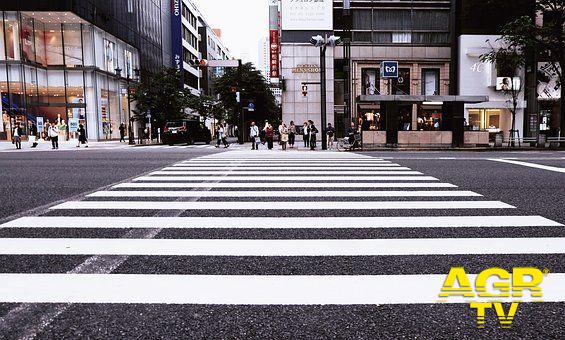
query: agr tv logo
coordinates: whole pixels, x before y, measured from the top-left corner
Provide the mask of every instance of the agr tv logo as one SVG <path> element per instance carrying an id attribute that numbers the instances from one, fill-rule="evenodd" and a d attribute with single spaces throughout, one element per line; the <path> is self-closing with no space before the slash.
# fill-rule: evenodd
<path id="1" fill-rule="evenodd" d="M 493 309 L 499 321 L 501 328 L 510 328 L 517 310 L 526 290 L 528 290 L 533 302 L 541 302 L 542 292 L 540 285 L 547 270 L 542 271 L 537 268 L 529 267 L 514 267 L 511 275 L 507 270 L 496 267 L 485 269 L 476 276 L 474 284 L 474 289 L 463 267 L 453 267 L 447 276 L 441 289 L 439 296 L 445 303 L 449 297 L 462 297 L 469 300 L 471 309 L 477 310 L 477 328 L 484 328 L 486 321 L 485 316 L 487 310 Z M 510 308 L 505 312 L 502 301 L 510 302 Z"/>

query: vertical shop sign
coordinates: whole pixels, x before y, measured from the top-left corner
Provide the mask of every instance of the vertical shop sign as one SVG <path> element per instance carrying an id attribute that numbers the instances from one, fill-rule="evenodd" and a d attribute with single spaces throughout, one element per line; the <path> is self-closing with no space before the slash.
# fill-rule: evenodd
<path id="1" fill-rule="evenodd" d="M 279 56 L 279 37 L 278 30 L 270 30 L 270 78 L 279 78 L 279 63 L 280 65 Z"/>
<path id="2" fill-rule="evenodd" d="M 182 41 L 182 19 L 181 0 L 171 0 L 171 12 L 172 16 L 171 21 L 172 55 L 173 67 L 179 71 L 182 71 L 183 67 L 183 63 L 182 56 L 183 52 Z"/>
<path id="3" fill-rule="evenodd" d="M 279 66 L 280 64 L 279 56 L 280 50 L 279 27 L 279 0 L 269 0 L 269 44 L 270 66 L 270 78 L 279 78 L 280 74 Z"/>

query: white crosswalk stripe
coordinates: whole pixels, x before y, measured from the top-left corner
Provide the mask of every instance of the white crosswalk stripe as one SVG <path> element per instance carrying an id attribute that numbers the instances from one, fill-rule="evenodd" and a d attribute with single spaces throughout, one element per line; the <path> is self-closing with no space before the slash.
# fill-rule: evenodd
<path id="1" fill-rule="evenodd" d="M 88 263 L 99 261 L 101 256 L 120 255 L 126 261 L 132 257 L 143 256 L 142 261 L 162 256 L 161 266 L 173 265 L 166 256 L 187 257 L 213 257 L 219 268 L 202 268 L 204 275 L 167 274 L 139 266 L 132 273 L 83 272 L 75 267 L 64 273 L 26 272 L 0 273 L 0 302 L 57 303 L 93 303 L 263 305 L 309 305 L 436 304 L 447 273 L 404 274 L 401 267 L 396 275 L 374 275 L 370 268 L 360 267 L 357 272 L 367 271 L 367 275 L 338 275 L 316 272 L 311 275 L 265 275 L 259 263 L 252 275 L 232 275 L 225 257 L 241 257 L 241 261 L 251 261 L 256 257 L 273 259 L 318 257 L 328 266 L 344 257 L 409 257 L 413 260 L 424 258 L 443 270 L 446 262 L 461 265 L 460 260 L 450 260 L 450 256 L 476 259 L 475 264 L 505 256 L 537 256 L 565 254 L 565 238 L 546 234 L 565 227 L 560 223 L 538 215 L 522 215 L 513 205 L 484 197 L 481 193 L 457 189 L 457 185 L 442 182 L 438 173 L 427 174 L 384 159 L 349 153 L 316 152 L 258 153 L 245 150 L 235 150 L 184 161 L 87 195 L 83 200 L 73 200 L 54 205 L 42 216 L 26 216 L 0 225 L 4 238 L 0 238 L 0 256 L 90 256 Z M 543 300 L 547 302 L 565 302 L 565 273 L 552 272 L 542 281 Z M 146 146 L 155 150 L 173 148 L 214 148 L 213 144 L 190 146 Z M 42 232 L 49 229 L 60 232 L 73 231 L 72 236 L 46 238 Z M 148 237 L 131 237 L 126 231 L 155 231 Z M 88 237 L 87 233 L 93 231 L 104 233 L 115 231 L 108 237 Z M 371 264 L 379 271 L 381 259 Z M 120 229 L 124 231 L 124 237 L 115 236 Z M 463 303 L 464 299 L 455 299 L 448 302 Z M 522 301 L 532 301 L 527 293 Z"/>

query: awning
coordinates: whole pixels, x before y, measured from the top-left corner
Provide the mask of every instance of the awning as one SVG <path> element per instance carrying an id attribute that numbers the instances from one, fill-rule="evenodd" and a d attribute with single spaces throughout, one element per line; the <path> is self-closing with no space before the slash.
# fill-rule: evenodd
<path id="1" fill-rule="evenodd" d="M 489 102 L 489 96 L 458 96 L 453 95 L 443 96 L 436 96 L 414 95 L 362 95 L 357 97 L 357 101 L 361 103 L 388 102 L 401 102 L 410 103 L 433 102 L 443 102 L 441 103 L 449 102 L 470 103 L 474 103 Z"/>

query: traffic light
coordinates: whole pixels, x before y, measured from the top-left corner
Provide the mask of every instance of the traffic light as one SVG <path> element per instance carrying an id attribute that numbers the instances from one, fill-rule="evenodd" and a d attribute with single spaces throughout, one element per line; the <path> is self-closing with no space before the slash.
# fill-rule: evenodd
<path id="1" fill-rule="evenodd" d="M 188 64 L 193 67 L 205 67 L 208 65 L 208 61 L 204 59 L 199 60 L 197 59 L 192 59 L 188 61 Z"/>
<path id="2" fill-rule="evenodd" d="M 308 90 L 308 86 L 306 85 L 302 85 L 302 94 L 303 96 L 307 96 Z"/>

